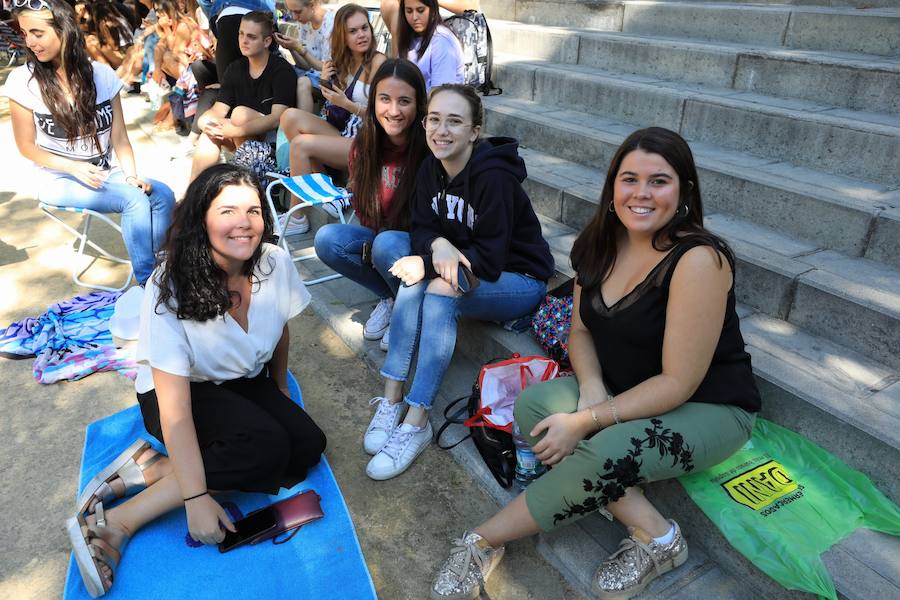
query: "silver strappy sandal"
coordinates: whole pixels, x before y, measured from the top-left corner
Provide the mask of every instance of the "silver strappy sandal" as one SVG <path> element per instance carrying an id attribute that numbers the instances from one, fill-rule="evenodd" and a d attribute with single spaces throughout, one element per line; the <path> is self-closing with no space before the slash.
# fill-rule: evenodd
<path id="1" fill-rule="evenodd" d="M 144 471 L 164 456 L 158 453 L 154 456 L 140 464 L 135 461 L 145 451 L 151 448 L 150 443 L 142 439 L 138 439 L 114 460 L 97 474 L 83 489 L 76 502 L 76 510 L 79 515 L 87 512 L 91 499 L 95 497 L 108 505 L 117 499 L 137 492 L 146 486 Z M 121 496 L 110 486 L 110 482 L 116 478 L 120 479 L 125 487 L 125 493 Z"/>
<path id="2" fill-rule="evenodd" d="M 110 589 L 115 580 L 115 572 L 130 538 L 125 533 L 121 533 L 121 541 L 117 547 L 105 539 L 101 531 L 107 528 L 102 503 L 97 503 L 96 510 L 97 521 L 94 526 L 90 526 L 86 523 L 85 516 L 80 513 L 76 516 L 67 520 L 66 527 L 72 545 L 74 558 L 87 591 L 92 598 L 97 598 L 106 594 Z M 97 560 L 109 566 L 112 573 L 112 583 L 106 583 Z"/>

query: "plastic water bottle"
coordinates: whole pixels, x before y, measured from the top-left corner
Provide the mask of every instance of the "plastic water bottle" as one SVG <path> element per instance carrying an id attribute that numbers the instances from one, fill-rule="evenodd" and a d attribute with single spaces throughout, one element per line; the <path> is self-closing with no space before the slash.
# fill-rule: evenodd
<path id="1" fill-rule="evenodd" d="M 514 422 L 513 429 L 513 441 L 516 452 L 516 458 L 515 479 L 518 486 L 522 489 L 527 486 L 534 480 L 541 476 L 547 469 L 536 456 L 531 447 L 523 437 L 517 423 Z"/>

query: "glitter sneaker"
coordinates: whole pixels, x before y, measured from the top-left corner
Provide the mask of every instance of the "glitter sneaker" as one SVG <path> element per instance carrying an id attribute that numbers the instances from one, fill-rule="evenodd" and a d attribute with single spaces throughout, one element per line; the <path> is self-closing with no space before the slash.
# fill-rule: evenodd
<path id="1" fill-rule="evenodd" d="M 392 403 L 384 397 L 376 397 L 369 400 L 369 405 L 379 404 L 364 435 L 364 450 L 372 456 L 379 452 L 388 440 L 401 419 L 403 402 Z"/>
<path id="2" fill-rule="evenodd" d="M 500 561 L 505 551 L 505 547 L 493 548 L 488 546 L 482 537 L 474 532 L 465 532 L 461 539 L 454 540 L 454 545 L 448 558 L 440 568 L 432 583 L 431 596 L 432 600 L 471 600 L 477 598 L 481 592 L 487 579 Z"/>
<path id="3" fill-rule="evenodd" d="M 631 536 L 621 541 L 618 549 L 600 565 L 593 578 L 592 589 L 596 597 L 607 600 L 626 600 L 638 594 L 657 577 L 683 564 L 688 559 L 688 547 L 676 522 L 670 521 L 675 529 L 674 539 L 669 544 L 659 544 L 646 532 L 639 528 L 630 528 Z"/>

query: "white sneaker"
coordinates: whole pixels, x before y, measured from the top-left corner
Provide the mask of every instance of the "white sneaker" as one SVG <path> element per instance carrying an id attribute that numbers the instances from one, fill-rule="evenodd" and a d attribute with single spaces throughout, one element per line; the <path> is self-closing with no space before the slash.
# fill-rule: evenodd
<path id="1" fill-rule="evenodd" d="M 382 338 L 389 326 L 394 303 L 393 298 L 385 298 L 380 300 L 370 315 L 364 326 L 364 338 L 367 340 L 378 340 Z"/>
<path id="2" fill-rule="evenodd" d="M 292 216 L 289 221 L 287 221 L 285 215 L 280 215 L 279 220 L 284 236 L 288 237 L 305 234 L 310 230 L 310 224 L 306 215 L 301 215 L 300 217 Z"/>
<path id="3" fill-rule="evenodd" d="M 392 478 L 404 472 L 419 454 L 425 450 L 432 440 L 433 434 L 431 425 L 429 421 L 421 429 L 405 423 L 394 430 L 389 439 L 380 452 L 369 461 L 366 470 L 367 475 L 374 480 L 384 480 Z"/>
<path id="4" fill-rule="evenodd" d="M 333 218 L 340 220 L 340 216 L 343 212 L 345 210 L 351 206 L 348 198 L 342 198 L 322 204 L 322 208 Z"/>
<path id="5" fill-rule="evenodd" d="M 376 397 L 369 401 L 369 405 L 378 404 L 376 411 L 364 435 L 364 448 L 367 454 L 374 455 L 379 452 L 388 440 L 400 421 L 402 412 L 403 402 L 392 403 L 384 397 Z"/>
<path id="6" fill-rule="evenodd" d="M 382 351 L 387 352 L 389 349 L 389 339 L 390 331 L 389 326 L 380 341 L 379 346 Z"/>

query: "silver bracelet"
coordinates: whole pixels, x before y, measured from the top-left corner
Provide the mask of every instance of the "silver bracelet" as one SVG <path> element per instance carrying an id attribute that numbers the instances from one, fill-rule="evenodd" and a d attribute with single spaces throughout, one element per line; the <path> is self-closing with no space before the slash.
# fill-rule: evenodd
<path id="1" fill-rule="evenodd" d="M 615 402 L 615 398 L 609 393 L 607 400 L 610 406 L 610 410 L 612 414 L 613 419 L 616 424 L 620 424 L 621 423 L 618 416 L 616 407 Z"/>

